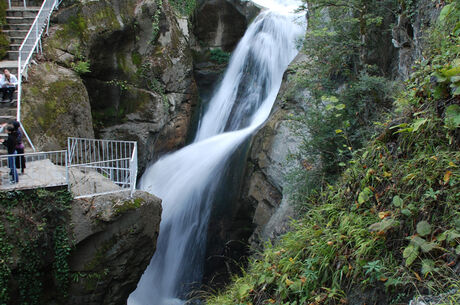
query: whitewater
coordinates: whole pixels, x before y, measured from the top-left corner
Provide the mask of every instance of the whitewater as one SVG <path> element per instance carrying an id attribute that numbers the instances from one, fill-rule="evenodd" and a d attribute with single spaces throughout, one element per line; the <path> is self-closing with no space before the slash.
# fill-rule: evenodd
<path id="1" fill-rule="evenodd" d="M 162 198 L 163 212 L 156 252 L 141 279 L 136 290 L 128 298 L 128 305 L 162 305 L 183 304 L 192 284 L 201 282 L 209 218 L 214 196 L 219 189 L 228 161 L 236 150 L 262 125 L 269 115 L 281 84 L 283 73 L 298 51 L 296 47 L 305 30 L 305 26 L 298 14 L 293 14 L 292 9 L 299 6 L 300 2 L 292 0 L 255 0 L 258 4 L 269 6 L 251 24 L 232 55 L 227 69 L 221 82 L 200 119 L 197 132 L 193 143 L 175 152 L 165 156 L 149 167 L 140 179 L 139 188 Z"/>

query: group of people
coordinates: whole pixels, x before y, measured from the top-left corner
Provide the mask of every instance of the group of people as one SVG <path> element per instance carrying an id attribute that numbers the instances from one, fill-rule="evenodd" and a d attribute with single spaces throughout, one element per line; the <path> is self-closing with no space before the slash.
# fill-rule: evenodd
<path id="1" fill-rule="evenodd" d="M 17 121 L 11 121 L 10 123 L 6 123 L 1 125 L 0 130 L 6 130 L 8 134 L 7 139 L 0 139 L 0 143 L 3 143 L 7 150 L 8 154 L 8 166 L 10 170 L 10 183 L 14 184 L 19 182 L 18 173 L 17 169 L 20 169 L 23 175 L 25 168 L 24 145 L 22 139 L 22 133 L 20 129 L 20 123 Z M 20 156 L 14 156 L 18 154 L 23 154 Z"/>
<path id="2" fill-rule="evenodd" d="M 18 81 L 15 75 L 11 74 L 9 70 L 7 69 L 3 69 L 3 73 L 0 78 L 0 93 L 2 93 L 2 100 L 0 101 L 12 103 L 13 101 L 13 94 L 16 89 L 17 83 L 18 85 Z"/>

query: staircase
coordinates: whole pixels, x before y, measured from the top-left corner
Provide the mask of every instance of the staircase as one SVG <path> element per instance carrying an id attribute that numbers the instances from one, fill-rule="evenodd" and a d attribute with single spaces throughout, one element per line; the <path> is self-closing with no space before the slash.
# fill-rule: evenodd
<path id="1" fill-rule="evenodd" d="M 10 48 L 5 58 L 0 63 L 0 72 L 3 73 L 3 69 L 6 68 L 18 78 L 18 51 L 31 26 L 33 23 L 43 1 L 26 0 L 27 7 L 24 7 L 24 0 L 11 0 L 11 8 L 7 9 L 6 14 L 6 24 L 2 26 L 2 31 L 9 38 L 10 44 Z M 16 103 L 17 99 L 17 90 L 13 96 L 13 102 L 11 103 L 0 101 L 0 124 L 7 123 L 16 119 L 17 111 Z M 0 138 L 6 139 L 7 136 L 6 131 L 0 134 Z M 6 150 L 3 150 L 3 144 L 0 148 L 0 154 L 6 154 Z M 32 148 L 26 147 L 26 152 L 33 152 Z"/>

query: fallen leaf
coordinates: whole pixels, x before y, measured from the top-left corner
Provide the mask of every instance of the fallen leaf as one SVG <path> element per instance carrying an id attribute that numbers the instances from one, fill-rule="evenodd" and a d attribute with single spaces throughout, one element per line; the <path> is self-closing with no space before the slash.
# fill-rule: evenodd
<path id="1" fill-rule="evenodd" d="M 452 177 L 452 173 L 449 169 L 448 172 L 447 170 L 444 176 L 444 180 L 443 178 L 445 184 L 447 184 L 449 182 L 451 175 Z"/>
<path id="2" fill-rule="evenodd" d="M 422 280 L 420 276 L 417 272 L 414 272 L 414 274 L 416 277 L 418 281 L 422 282 Z"/>
<path id="3" fill-rule="evenodd" d="M 286 279 L 285 282 L 287 286 L 289 286 L 293 284 L 294 282 L 288 279 Z"/>
<path id="4" fill-rule="evenodd" d="M 379 216 L 380 219 L 383 219 L 389 216 L 391 216 L 391 212 L 389 211 L 382 211 L 384 212 L 379 212 L 378 216 Z"/>

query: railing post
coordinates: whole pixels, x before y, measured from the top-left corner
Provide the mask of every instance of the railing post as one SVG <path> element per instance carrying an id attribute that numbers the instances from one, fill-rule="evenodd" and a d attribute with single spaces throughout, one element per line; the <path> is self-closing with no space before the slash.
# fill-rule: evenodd
<path id="1" fill-rule="evenodd" d="M 66 149 L 65 154 L 65 160 L 66 176 L 66 181 L 68 188 L 69 193 L 71 191 L 71 187 L 69 177 L 69 169 L 68 156 L 68 152 Z"/>
<path id="2" fill-rule="evenodd" d="M 19 50 L 18 53 L 18 85 L 17 92 L 18 90 L 17 97 L 17 116 L 16 120 L 20 122 L 21 116 L 20 118 L 21 108 L 21 99 L 22 81 L 22 75 L 21 62 L 22 58 L 21 54 L 21 50 Z"/>
<path id="3" fill-rule="evenodd" d="M 9 8 L 10 10 L 11 8 L 11 0 L 8 0 Z"/>
<path id="4" fill-rule="evenodd" d="M 26 0 L 23 1 L 24 5 L 24 8 L 28 7 L 26 5 Z"/>

